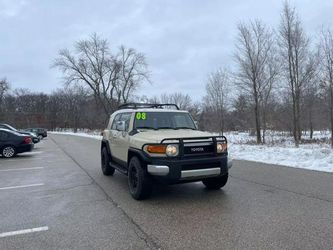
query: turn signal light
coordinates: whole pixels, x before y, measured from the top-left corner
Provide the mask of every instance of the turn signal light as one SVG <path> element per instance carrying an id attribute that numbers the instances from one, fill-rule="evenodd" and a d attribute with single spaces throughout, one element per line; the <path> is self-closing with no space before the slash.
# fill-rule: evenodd
<path id="1" fill-rule="evenodd" d="M 147 152 L 151 153 L 160 154 L 165 154 L 166 152 L 166 145 L 148 145 L 147 148 Z"/>

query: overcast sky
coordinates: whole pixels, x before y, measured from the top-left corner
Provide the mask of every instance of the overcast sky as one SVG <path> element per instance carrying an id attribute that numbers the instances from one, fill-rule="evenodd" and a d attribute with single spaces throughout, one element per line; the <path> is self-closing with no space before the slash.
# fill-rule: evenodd
<path id="1" fill-rule="evenodd" d="M 74 42 L 87 37 L 94 32 L 109 40 L 111 46 L 114 50 L 122 44 L 135 49 L 146 54 L 152 77 L 153 85 L 144 85 L 140 93 L 150 96 L 178 91 L 189 94 L 198 101 L 204 93 L 204 86 L 208 73 L 222 66 L 230 67 L 233 63 L 232 55 L 236 33 L 236 26 L 238 22 L 258 18 L 276 28 L 278 24 L 283 0 L 218 0 L 214 1 L 190 0 L 143 0 L 139 1 L 121 0 L 89 0 L 85 1 L 73 0 L 0 0 L 0 78 L 7 77 L 13 87 L 27 88 L 38 91 L 51 92 L 62 85 L 61 73 L 49 67 L 61 48 L 71 48 Z M 315 34 L 322 25 L 329 25 L 333 27 L 333 1 L 298 0 L 290 2 L 296 6 L 298 12 L 308 33 Z"/>

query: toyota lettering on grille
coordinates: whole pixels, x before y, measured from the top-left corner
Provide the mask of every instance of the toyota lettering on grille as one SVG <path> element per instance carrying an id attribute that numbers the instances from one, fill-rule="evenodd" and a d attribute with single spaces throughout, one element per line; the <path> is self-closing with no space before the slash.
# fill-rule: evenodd
<path id="1" fill-rule="evenodd" d="M 204 148 L 202 147 L 199 147 L 195 148 L 191 148 L 191 152 L 204 152 Z"/>

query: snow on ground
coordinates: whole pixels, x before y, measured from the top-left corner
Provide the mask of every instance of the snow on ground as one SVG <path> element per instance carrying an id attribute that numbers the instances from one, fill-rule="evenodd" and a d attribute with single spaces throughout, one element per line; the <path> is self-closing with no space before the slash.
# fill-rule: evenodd
<path id="1" fill-rule="evenodd" d="M 256 137 L 254 136 L 250 136 L 248 132 L 230 132 L 224 133 L 228 140 L 230 156 L 234 159 L 247 160 L 293 167 L 328 172 L 333 172 L 333 151 L 328 143 L 330 136 L 329 132 L 314 132 L 314 139 L 316 143 L 310 143 L 309 135 L 303 135 L 304 141 L 297 149 L 294 145 L 293 138 L 286 133 L 269 132 L 266 139 L 267 144 L 263 145 L 255 145 Z"/>
<path id="2" fill-rule="evenodd" d="M 304 142 L 297 148 L 294 146 L 293 139 L 288 133 L 284 132 L 268 131 L 267 133 L 265 145 L 255 145 L 256 136 L 250 136 L 248 132 L 230 132 L 224 133 L 228 140 L 229 150 L 230 155 L 233 159 L 254 161 L 298 168 L 328 172 L 333 172 L 333 151 L 330 147 L 329 143 L 330 133 L 326 131 L 315 131 L 313 138 L 316 141 L 310 141 L 308 134 L 303 136 Z M 75 133 L 71 130 L 52 132 L 49 133 L 87 137 L 100 140 L 103 138 L 102 137 L 99 130 L 93 131 L 85 129 Z"/>
<path id="3" fill-rule="evenodd" d="M 68 131 L 61 131 L 63 132 L 55 131 L 50 131 L 47 133 L 53 134 L 57 134 L 68 135 L 75 136 L 86 137 L 95 139 L 100 140 L 102 140 L 102 136 L 100 134 L 101 132 L 99 131 L 98 133 L 93 131 L 91 132 L 78 132 L 76 133 Z"/>
<path id="4" fill-rule="evenodd" d="M 261 146 L 241 144 L 231 144 L 229 147 L 229 151 L 233 159 L 237 159 L 261 162 L 287 166 L 299 168 L 329 172 L 333 172 L 333 151 L 328 147 L 323 147 L 319 145 L 302 145 L 298 148 L 294 147 L 272 146 Z"/>

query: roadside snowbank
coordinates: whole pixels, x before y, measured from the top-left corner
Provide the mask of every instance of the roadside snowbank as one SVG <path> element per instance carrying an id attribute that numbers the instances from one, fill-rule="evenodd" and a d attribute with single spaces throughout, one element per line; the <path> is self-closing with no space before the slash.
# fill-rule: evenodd
<path id="1" fill-rule="evenodd" d="M 333 150 L 323 145 L 302 145 L 298 148 L 291 146 L 287 147 L 277 146 L 263 146 L 240 144 L 236 144 L 232 143 L 229 147 L 229 151 L 233 159 L 237 159 L 261 162 L 287 166 L 327 172 L 333 172 Z"/>
<path id="2" fill-rule="evenodd" d="M 333 151 L 328 143 L 330 136 L 329 132 L 325 131 L 315 131 L 313 138 L 319 142 L 315 143 L 310 143 L 309 135 L 303 135 L 304 142 L 308 143 L 301 144 L 298 149 L 294 145 L 293 138 L 284 132 L 284 133 L 273 131 L 268 131 L 266 138 L 266 145 L 255 145 L 256 136 L 250 136 L 248 132 L 228 132 L 224 134 L 228 138 L 230 155 L 235 159 L 254 161 L 294 167 L 327 172 L 333 172 Z"/>
<path id="3" fill-rule="evenodd" d="M 224 134 L 228 138 L 229 148 L 229 153 L 233 159 L 254 161 L 298 168 L 328 172 L 333 172 L 333 152 L 328 143 L 311 143 L 303 144 L 296 148 L 293 143 L 293 139 L 285 134 L 274 132 L 268 132 L 266 139 L 267 145 L 255 145 L 255 137 L 250 136 L 248 132 L 229 132 Z M 60 134 L 85 137 L 101 140 L 100 131 L 80 131 L 77 133 L 67 131 L 65 132 L 48 132 L 52 134 Z M 328 139 L 330 136 L 328 132 L 315 132 L 314 137 L 315 139 L 322 140 Z M 303 138 L 308 139 L 307 134 Z"/>
<path id="4" fill-rule="evenodd" d="M 86 137 L 95 139 L 100 140 L 102 140 L 102 135 L 101 137 L 100 132 L 98 133 L 93 133 L 95 132 L 90 133 L 78 132 L 77 133 L 71 132 L 56 132 L 50 131 L 47 133 L 53 134 L 68 135 L 75 136 Z"/>

